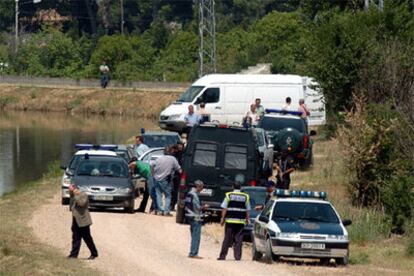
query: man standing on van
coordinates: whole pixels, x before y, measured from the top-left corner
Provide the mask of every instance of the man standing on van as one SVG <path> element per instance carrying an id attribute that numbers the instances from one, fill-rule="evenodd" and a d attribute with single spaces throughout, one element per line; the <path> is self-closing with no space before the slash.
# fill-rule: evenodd
<path id="1" fill-rule="evenodd" d="M 200 244 L 201 234 L 201 230 L 203 218 L 202 210 L 207 208 L 210 206 L 206 205 L 201 205 L 199 197 L 199 193 L 204 189 L 204 183 L 200 180 L 196 180 L 194 183 L 195 185 L 187 195 L 185 199 L 185 216 L 190 225 L 191 239 L 191 244 L 190 249 L 189 258 L 202 259 L 198 254 Z"/>
<path id="2" fill-rule="evenodd" d="M 226 193 L 225 198 L 221 206 L 222 208 L 221 225 L 225 225 L 225 236 L 222 245 L 221 251 L 218 260 L 225 260 L 228 252 L 228 248 L 234 243 L 233 247 L 234 257 L 236 261 L 241 260 L 242 254 L 243 231 L 245 224 L 249 222 L 250 199 L 248 194 L 240 191 L 241 186 L 244 182 L 244 175 L 238 174 L 235 178 L 233 186 L 234 191 Z"/>
<path id="3" fill-rule="evenodd" d="M 301 118 L 306 121 L 307 121 L 307 117 L 310 115 L 310 111 L 309 110 L 305 104 L 305 103 L 304 99 L 300 99 L 299 102 L 299 106 L 298 111 L 301 112 Z"/>
<path id="4" fill-rule="evenodd" d="M 285 101 L 285 104 L 282 109 L 285 111 L 291 111 L 291 103 L 292 101 L 290 97 L 287 97 Z"/>
<path id="5" fill-rule="evenodd" d="M 256 112 L 260 119 L 261 118 L 262 118 L 265 112 L 265 110 L 263 106 L 261 104 L 261 100 L 260 98 L 256 98 L 255 102 Z"/>

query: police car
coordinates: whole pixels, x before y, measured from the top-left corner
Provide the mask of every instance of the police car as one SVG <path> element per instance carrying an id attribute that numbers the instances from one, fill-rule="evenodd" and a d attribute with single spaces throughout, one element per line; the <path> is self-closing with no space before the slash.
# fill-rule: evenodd
<path id="1" fill-rule="evenodd" d="M 84 158 L 85 154 L 93 156 L 117 156 L 117 153 L 115 151 L 118 147 L 115 145 L 103 145 L 81 144 L 76 144 L 75 147 L 77 151 L 73 156 L 68 166 L 60 166 L 64 171 L 63 175 L 61 179 L 61 201 L 63 205 L 69 204 L 70 197 L 68 188 L 71 183 L 76 169 L 78 165 L 80 160 Z"/>
<path id="2" fill-rule="evenodd" d="M 303 191 L 293 191 L 277 189 L 274 196 L 266 205 L 260 214 L 255 220 L 253 227 L 252 242 L 252 254 L 253 260 L 257 260 L 262 259 L 268 263 L 275 261 L 280 257 L 319 258 L 322 262 L 329 262 L 333 257 L 338 265 L 347 265 L 349 257 L 349 246 L 348 233 L 344 227 L 353 223 L 349 220 L 341 220 L 338 214 L 334 208 L 326 199 L 327 194 L 325 192 Z"/>

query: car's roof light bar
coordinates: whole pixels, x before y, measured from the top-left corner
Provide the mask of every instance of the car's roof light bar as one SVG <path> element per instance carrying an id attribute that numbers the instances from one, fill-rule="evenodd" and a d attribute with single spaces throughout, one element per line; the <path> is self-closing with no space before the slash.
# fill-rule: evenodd
<path id="1" fill-rule="evenodd" d="M 103 145 L 95 144 L 75 144 L 75 148 L 78 150 L 104 150 L 115 151 L 118 147 L 117 145 L 111 144 L 101 144 Z"/>
<path id="2" fill-rule="evenodd" d="M 302 115 L 302 112 L 296 111 L 291 111 L 275 109 L 265 109 L 265 112 L 268 113 L 275 113 L 287 115 L 287 114 L 291 115 L 300 116 Z"/>
<path id="3" fill-rule="evenodd" d="M 276 189 L 274 194 L 278 197 L 294 197 L 307 198 L 311 198 L 326 199 L 327 197 L 327 193 L 325 192 L 314 191 L 296 190 L 290 190 L 280 189 Z"/>

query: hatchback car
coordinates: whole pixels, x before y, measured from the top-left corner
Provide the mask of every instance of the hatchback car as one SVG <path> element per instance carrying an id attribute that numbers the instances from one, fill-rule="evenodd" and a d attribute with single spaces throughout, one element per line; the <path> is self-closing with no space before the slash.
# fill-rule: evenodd
<path id="1" fill-rule="evenodd" d="M 116 152 L 115 154 L 116 145 L 103 145 L 81 144 L 76 144 L 75 147 L 78 151 L 74 154 L 70 161 L 68 165 L 61 165 L 60 168 L 64 170 L 61 180 L 61 202 L 63 206 L 69 204 L 70 195 L 68 190 L 69 186 L 72 182 L 74 174 L 80 161 L 84 158 L 86 154 L 89 156 L 117 156 Z"/>
<path id="2" fill-rule="evenodd" d="M 82 160 L 80 160 L 73 179 L 75 185 L 79 186 L 79 189 L 87 194 L 89 198 L 89 205 L 92 207 L 103 207 L 107 208 L 112 207 L 120 207 L 124 208 L 126 212 L 133 213 L 134 211 L 135 193 L 135 187 L 129 174 L 128 165 L 122 157 L 116 156 L 90 156 L 86 154 Z"/>
<path id="3" fill-rule="evenodd" d="M 276 196 L 269 201 L 261 213 L 255 220 L 253 227 L 252 244 L 252 253 L 253 260 L 258 260 L 262 258 L 269 263 L 276 260 L 280 257 L 318 258 L 323 262 L 329 262 L 333 257 L 338 265 L 348 265 L 349 255 L 349 246 L 348 233 L 344 227 L 353 223 L 349 220 L 341 220 L 337 212 L 332 205 L 326 199 L 326 193 L 322 192 L 304 191 L 295 191 L 281 190 L 277 189 L 275 192 Z"/>

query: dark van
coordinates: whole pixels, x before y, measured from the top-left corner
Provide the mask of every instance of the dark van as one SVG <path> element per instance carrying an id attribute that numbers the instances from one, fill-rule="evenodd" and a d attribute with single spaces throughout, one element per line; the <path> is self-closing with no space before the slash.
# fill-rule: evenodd
<path id="1" fill-rule="evenodd" d="M 244 175 L 245 185 L 255 186 L 267 179 L 268 175 L 261 171 L 261 166 L 262 158 L 258 150 L 255 129 L 248 129 L 237 126 L 220 125 L 207 123 L 202 125 L 196 125 L 190 132 L 187 145 L 184 153 L 181 182 L 179 188 L 178 202 L 176 220 L 177 223 L 184 223 L 184 203 L 186 194 L 194 185 L 194 181 L 198 179 L 204 181 L 204 189 L 200 194 L 200 199 L 202 203 L 210 206 L 207 212 L 217 215 L 221 212 L 221 203 L 224 199 L 225 193 L 232 190 L 232 185 L 236 175 L 240 174 Z"/>

